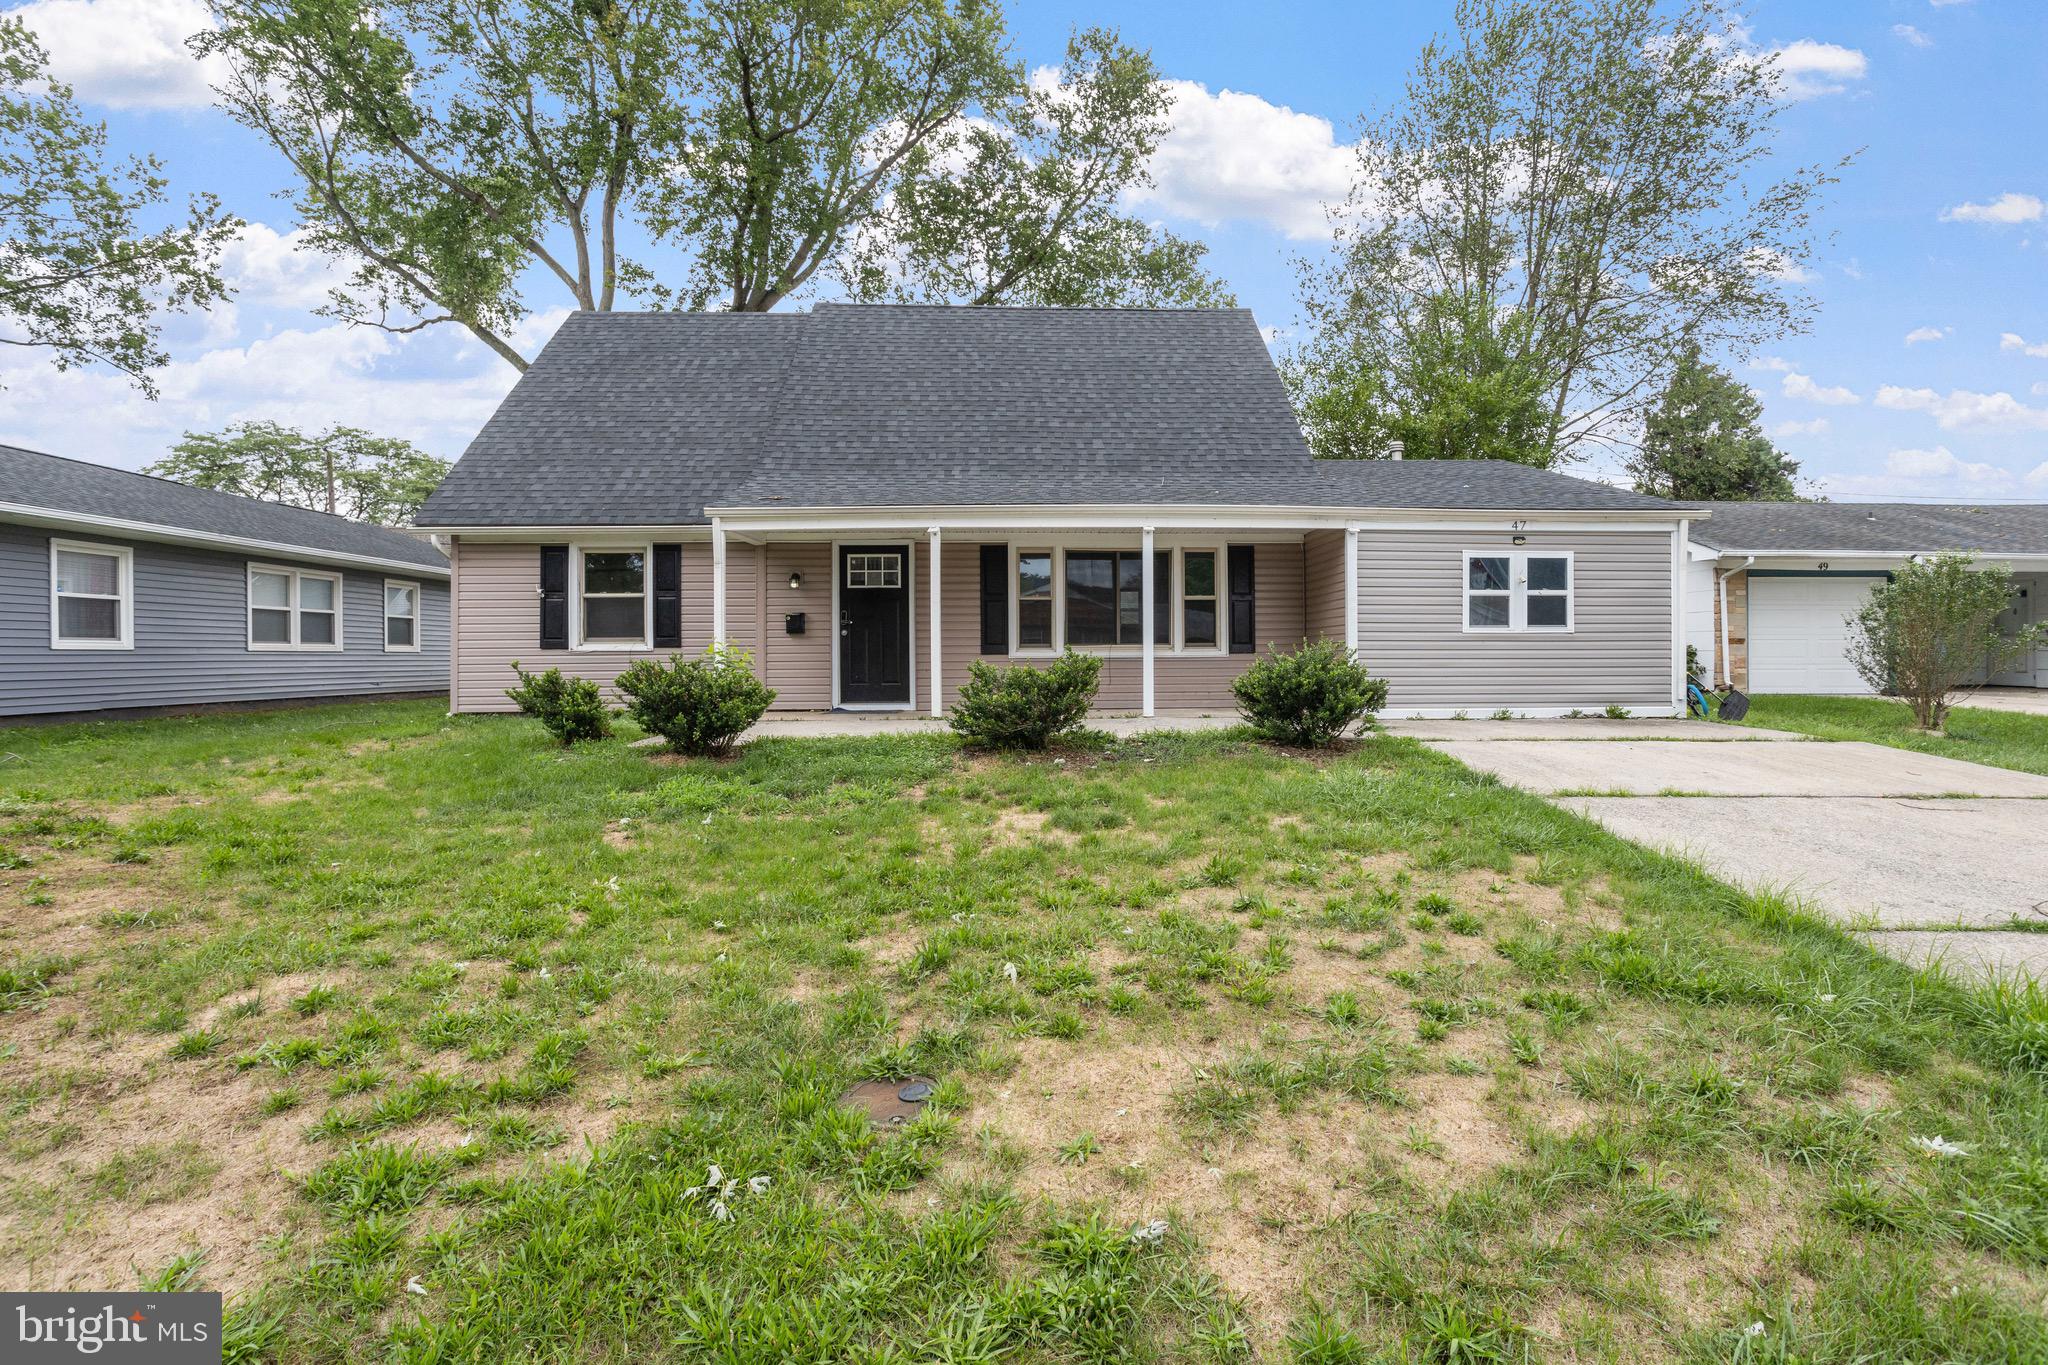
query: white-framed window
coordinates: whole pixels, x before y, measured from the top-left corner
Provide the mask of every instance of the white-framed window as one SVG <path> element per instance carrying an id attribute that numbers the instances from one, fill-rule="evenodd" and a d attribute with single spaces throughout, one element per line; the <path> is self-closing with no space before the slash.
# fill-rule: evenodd
<path id="1" fill-rule="evenodd" d="M 1066 647 L 1085 652 L 1138 654 L 1143 648 L 1143 549 L 1123 544 L 1078 544 L 1051 548 L 1012 546 L 1010 588 L 1012 654 L 1049 656 Z M 1223 562 L 1222 546 L 1157 548 L 1153 569 L 1154 650 L 1169 654 L 1222 652 L 1218 584 Z"/>
<path id="2" fill-rule="evenodd" d="M 335 573 L 251 562 L 248 567 L 248 649 L 255 651 L 339 651 L 343 648 L 342 621 L 343 576 Z"/>
<path id="3" fill-rule="evenodd" d="M 903 583 L 903 555 L 899 552 L 874 552 L 870 553 L 851 553 L 846 556 L 846 587 L 854 589 L 898 589 Z"/>
<path id="4" fill-rule="evenodd" d="M 418 582 L 386 579 L 383 586 L 384 598 L 384 647 L 387 652 L 417 652 L 420 648 L 421 591 Z"/>
<path id="5" fill-rule="evenodd" d="M 572 558 L 572 582 L 576 599 L 572 613 L 576 648 L 595 650 L 648 649 L 652 636 L 651 545 L 575 546 Z"/>
<path id="6" fill-rule="evenodd" d="M 50 543 L 51 565 L 51 644 L 54 649 L 78 650 L 95 649 L 128 650 L 133 648 L 133 553 L 128 547 L 53 538 Z"/>
<path id="7" fill-rule="evenodd" d="M 1575 629 L 1574 600 L 1575 566 L 1573 552 L 1566 550 L 1475 550 L 1466 552 L 1462 560 L 1464 631 L 1478 633 L 1503 632 L 1566 633 Z"/>

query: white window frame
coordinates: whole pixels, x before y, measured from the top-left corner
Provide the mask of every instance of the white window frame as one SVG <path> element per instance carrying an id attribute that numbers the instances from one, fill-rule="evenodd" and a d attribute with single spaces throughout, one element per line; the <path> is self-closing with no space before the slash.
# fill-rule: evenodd
<path id="1" fill-rule="evenodd" d="M 652 620 L 654 604 L 654 545 L 650 542 L 590 542 L 571 545 L 570 561 L 570 641 L 572 650 L 587 652 L 644 652 L 652 649 Z M 590 641 L 585 638 L 584 587 L 585 556 L 592 553 L 640 553 L 643 560 L 643 612 L 642 633 L 639 641 Z M 600 598 L 621 594 L 598 594 Z"/>
<path id="2" fill-rule="evenodd" d="M 872 589 L 893 591 L 902 589 L 906 578 L 905 552 L 897 550 L 851 552 L 843 556 L 845 581 L 840 585 L 844 590 L 863 591 Z M 856 572 L 861 576 L 861 581 L 854 582 Z M 879 575 L 881 581 L 869 581 Z M 888 579 L 893 571 L 894 581 Z"/>
<path id="3" fill-rule="evenodd" d="M 50 542 L 50 628 L 51 648 L 61 650 L 133 650 L 134 581 L 132 548 L 127 546 L 53 538 Z M 100 594 L 58 593 L 58 558 L 61 551 L 101 555 L 116 558 L 120 590 L 112 598 L 118 605 L 120 630 L 116 639 L 64 639 L 60 633 L 60 597 L 76 597 L 110 601 Z"/>
<path id="4" fill-rule="evenodd" d="M 1494 548 L 1465 549 L 1458 562 L 1462 633 L 1484 635 L 1525 634 L 1552 635 L 1575 633 L 1577 575 L 1574 551 L 1568 549 L 1526 548 Z M 1502 626 L 1473 626 L 1469 604 L 1474 596 L 1492 597 L 1502 595 L 1497 591 L 1471 588 L 1470 561 L 1475 558 L 1498 558 L 1508 560 L 1508 586 L 1509 622 Z M 1561 597 L 1565 603 L 1565 623 L 1560 626 L 1528 624 L 1527 616 L 1529 559 L 1564 559 L 1567 571 L 1567 586 L 1563 591 L 1545 590 L 1533 594 L 1542 597 Z"/>
<path id="5" fill-rule="evenodd" d="M 1067 543 L 1024 540 L 1009 543 L 1007 597 L 1009 616 L 1009 657 L 1035 659 L 1058 657 L 1066 647 L 1066 558 L 1068 551 L 1116 550 L 1136 554 L 1142 552 L 1142 541 L 1091 537 Z M 1154 657 L 1209 657 L 1228 654 L 1225 580 L 1227 561 L 1226 543 L 1199 543 L 1155 545 L 1155 551 L 1168 556 L 1170 641 L 1154 644 Z M 1020 604 L 1019 560 L 1023 555 L 1050 554 L 1052 561 L 1053 644 L 1049 646 L 1023 646 L 1020 642 Z M 1218 619 L 1216 644 L 1188 645 L 1185 639 L 1185 553 L 1191 551 L 1215 554 Z M 1143 643 L 1133 644 L 1072 646 L 1075 652 L 1109 657 L 1142 657 Z"/>
<path id="6" fill-rule="evenodd" d="M 423 607 L 423 594 L 418 581 L 386 578 L 383 583 L 384 595 L 382 607 L 384 652 L 419 652 L 421 647 Z M 413 642 L 409 645 L 392 645 L 389 638 L 389 622 L 393 619 L 408 619 L 404 617 L 394 617 L 390 610 L 389 591 L 395 587 L 409 588 L 412 593 L 413 613 L 410 619 L 413 625 Z"/>
<path id="7" fill-rule="evenodd" d="M 253 561 L 246 565 L 245 586 L 245 611 L 246 647 L 249 652 L 342 652 L 345 644 L 344 605 L 346 581 L 342 573 Z M 290 639 L 285 642 L 258 642 L 254 636 L 254 578 L 258 572 L 286 576 L 290 581 L 289 606 Z M 330 643 L 304 643 L 301 639 L 301 583 L 303 579 L 325 580 L 333 585 L 334 642 Z"/>

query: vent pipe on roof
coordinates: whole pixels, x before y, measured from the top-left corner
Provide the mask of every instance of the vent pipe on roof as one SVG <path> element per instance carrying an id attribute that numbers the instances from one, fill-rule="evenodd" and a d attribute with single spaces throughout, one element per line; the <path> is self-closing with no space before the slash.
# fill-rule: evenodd
<path id="1" fill-rule="evenodd" d="M 1388 458 L 1400 462 L 1404 457 L 1404 443 L 1398 440 L 1388 442 Z"/>

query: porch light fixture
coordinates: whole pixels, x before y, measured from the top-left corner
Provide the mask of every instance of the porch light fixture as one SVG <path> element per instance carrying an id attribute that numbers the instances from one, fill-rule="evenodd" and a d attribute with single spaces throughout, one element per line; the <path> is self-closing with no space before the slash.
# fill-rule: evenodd
<path id="1" fill-rule="evenodd" d="M 803 581 L 803 577 L 800 571 L 793 571 L 789 574 L 787 582 L 789 589 L 793 591 L 801 589 Z"/>

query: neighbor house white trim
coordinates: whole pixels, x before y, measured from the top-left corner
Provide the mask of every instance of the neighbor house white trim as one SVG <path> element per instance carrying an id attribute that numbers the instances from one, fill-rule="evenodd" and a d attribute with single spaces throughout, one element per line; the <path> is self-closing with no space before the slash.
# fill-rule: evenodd
<path id="1" fill-rule="evenodd" d="M 246 649 L 251 652 L 342 652 L 345 641 L 343 612 L 346 581 L 342 573 L 251 560 L 247 563 L 245 578 L 245 609 Z M 302 582 L 305 578 L 332 584 L 333 643 L 303 643 L 302 638 Z M 254 632 L 255 613 L 259 610 L 288 612 L 289 625 L 288 640 L 276 642 L 258 642 Z M 286 577 L 289 584 L 287 604 L 283 607 L 259 606 L 255 598 L 255 581 L 258 574 Z"/>
<path id="2" fill-rule="evenodd" d="M 120 545 L 52 538 L 49 542 L 50 632 L 51 648 L 58 650 L 132 650 L 135 589 L 132 548 Z M 66 551 L 115 558 L 118 582 L 116 594 L 108 595 L 58 591 L 58 565 L 60 552 Z M 114 639 L 68 639 L 61 635 L 60 600 L 63 596 L 116 601 L 118 633 Z"/>
<path id="3" fill-rule="evenodd" d="M 423 603 L 423 596 L 420 583 L 412 580 L 386 578 L 383 582 L 383 647 L 385 652 L 419 652 L 421 646 Z M 394 586 L 411 590 L 413 610 L 410 617 L 396 616 L 390 611 L 390 591 Z M 393 645 L 390 641 L 390 622 L 395 619 L 409 619 L 412 624 L 412 643 L 408 645 Z"/>
<path id="4" fill-rule="evenodd" d="M 330 564 L 392 570 L 438 578 L 448 578 L 448 569 L 426 563 L 326 550 L 311 546 L 224 535 L 190 529 L 0 501 L 0 519 L 40 528 L 124 536 L 139 540 L 296 558 Z"/>

